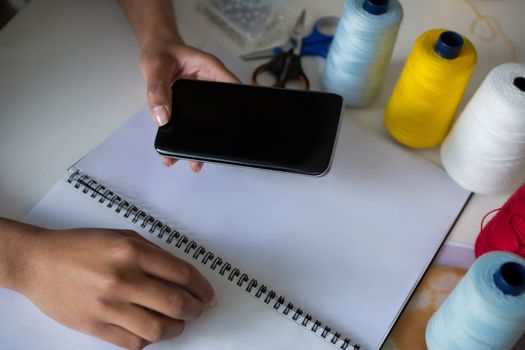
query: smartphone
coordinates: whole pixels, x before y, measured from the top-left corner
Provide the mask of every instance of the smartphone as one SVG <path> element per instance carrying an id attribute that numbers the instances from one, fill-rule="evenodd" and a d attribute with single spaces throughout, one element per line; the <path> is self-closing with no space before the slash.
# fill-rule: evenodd
<path id="1" fill-rule="evenodd" d="M 343 106 L 343 100 L 339 95 L 328 93 L 193 80 L 177 80 L 172 87 L 173 106 L 170 122 L 159 128 L 155 140 L 155 149 L 161 155 L 174 158 L 231 164 L 312 175 L 322 175 L 329 169 L 340 125 Z"/>

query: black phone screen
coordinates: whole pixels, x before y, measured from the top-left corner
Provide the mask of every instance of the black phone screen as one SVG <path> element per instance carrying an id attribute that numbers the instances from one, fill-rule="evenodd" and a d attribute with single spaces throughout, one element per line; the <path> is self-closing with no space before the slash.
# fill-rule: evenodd
<path id="1" fill-rule="evenodd" d="M 321 175 L 328 169 L 334 148 L 342 111 L 342 97 L 328 93 L 283 89 L 193 80 L 177 80 L 172 86 L 173 100 L 172 116 L 169 123 L 159 128 L 155 142 L 155 148 L 162 155 L 171 157 L 234 164 L 314 175 Z"/>

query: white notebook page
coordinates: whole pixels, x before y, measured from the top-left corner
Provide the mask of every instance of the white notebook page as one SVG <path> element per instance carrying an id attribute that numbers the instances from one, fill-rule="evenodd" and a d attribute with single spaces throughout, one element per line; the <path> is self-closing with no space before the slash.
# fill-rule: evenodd
<path id="1" fill-rule="evenodd" d="M 147 112 L 143 110 L 109 140 L 79 162 L 77 167 L 115 190 L 132 197 L 142 208 L 177 225 L 180 230 L 291 299 L 307 311 L 368 348 L 378 347 L 402 306 L 453 223 L 468 197 L 469 193 L 458 187 L 445 173 L 397 148 L 391 146 L 355 126 L 348 120 L 343 121 L 336 153 L 331 171 L 325 177 L 310 177 L 207 163 L 200 174 L 191 174 L 185 161 L 181 161 L 169 170 L 164 167 L 152 147 L 155 131 Z"/>

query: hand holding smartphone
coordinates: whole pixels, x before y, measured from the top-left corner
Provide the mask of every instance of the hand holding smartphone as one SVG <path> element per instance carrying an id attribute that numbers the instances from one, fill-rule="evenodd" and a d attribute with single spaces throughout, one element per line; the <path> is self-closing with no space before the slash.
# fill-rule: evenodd
<path id="1" fill-rule="evenodd" d="M 169 123 L 159 128 L 155 142 L 155 149 L 163 156 L 207 162 L 216 162 L 312 175 L 322 175 L 327 171 L 330 165 L 340 123 L 343 105 L 342 97 L 329 93 L 253 86 L 216 82 L 192 80 L 178 80 L 172 85 L 173 101 L 172 115 Z"/>

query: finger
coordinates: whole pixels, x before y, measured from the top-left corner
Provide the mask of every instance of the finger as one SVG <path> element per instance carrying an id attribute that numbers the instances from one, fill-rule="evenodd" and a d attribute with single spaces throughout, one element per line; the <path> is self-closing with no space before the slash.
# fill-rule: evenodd
<path id="1" fill-rule="evenodd" d="M 194 297 L 186 291 L 173 284 L 169 286 L 150 277 L 145 277 L 136 288 L 124 292 L 131 302 L 177 320 L 193 320 L 200 316 L 205 307 L 201 300 Z"/>
<path id="2" fill-rule="evenodd" d="M 163 162 L 166 167 L 170 167 L 176 163 L 177 161 L 177 159 L 164 157 L 163 160 Z"/>
<path id="3" fill-rule="evenodd" d="M 161 58 L 150 59 L 143 62 L 143 73 L 146 81 L 147 97 L 147 102 L 153 118 L 159 127 L 169 122 L 171 114 L 171 108 L 172 102 L 171 91 L 172 69 L 169 61 Z"/>
<path id="4" fill-rule="evenodd" d="M 203 166 L 203 163 L 198 161 L 191 161 L 190 160 L 189 165 L 192 171 L 196 173 L 200 172 Z"/>
<path id="5" fill-rule="evenodd" d="M 148 244 L 156 249 L 161 249 L 158 247 L 153 243 L 149 241 L 138 233 L 132 230 L 122 229 L 113 229 L 112 231 L 116 232 L 125 237 L 140 241 Z"/>
<path id="6" fill-rule="evenodd" d="M 139 264 L 144 270 L 148 274 L 169 282 L 174 283 L 207 305 L 211 302 L 214 296 L 214 292 L 212 286 L 200 272 L 192 265 L 182 260 L 159 248 L 145 245 L 143 251 L 139 258 Z"/>
<path id="7" fill-rule="evenodd" d="M 166 339 L 172 338 L 180 335 L 184 328 L 184 321 L 173 319 L 145 309 L 137 305 L 131 304 L 118 304 L 111 307 L 106 314 L 109 323 L 120 326 L 143 339 L 151 343 Z"/>
<path id="8" fill-rule="evenodd" d="M 119 326 L 111 324 L 100 324 L 91 332 L 93 336 L 111 343 L 126 349 L 142 349 L 150 343 L 148 342 L 137 335 Z"/>
<path id="9" fill-rule="evenodd" d="M 134 255 L 133 261 L 137 261 L 144 270 L 145 273 L 167 284 L 173 284 L 177 291 L 179 290 L 178 286 L 182 286 L 190 296 L 198 298 L 198 302 L 203 304 L 206 307 L 214 307 L 218 304 L 212 286 L 196 268 L 184 261 L 175 257 L 162 249 L 139 234 L 132 230 L 120 229 L 111 230 L 133 241 L 134 251 L 139 254 Z M 156 261 L 149 263 L 152 258 Z M 145 260 L 146 264 L 139 263 Z M 173 267 L 177 272 L 172 271 Z M 148 265 L 147 269 L 143 267 Z M 157 266 L 154 264 L 161 264 Z M 155 271 L 147 270 L 152 269 Z M 168 264 L 168 266 L 163 265 Z"/>
<path id="10" fill-rule="evenodd" d="M 214 72 L 215 80 L 225 82 L 233 83 L 237 83 L 237 84 L 241 83 L 239 79 L 230 71 L 229 71 L 223 63 L 217 57 L 210 55 L 210 65 Z"/>

